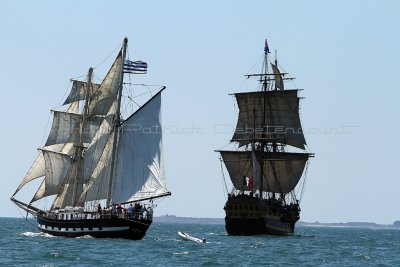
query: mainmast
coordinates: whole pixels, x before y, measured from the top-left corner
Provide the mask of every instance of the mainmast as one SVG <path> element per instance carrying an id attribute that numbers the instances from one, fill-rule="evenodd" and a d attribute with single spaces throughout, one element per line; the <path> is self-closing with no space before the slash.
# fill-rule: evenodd
<path id="1" fill-rule="evenodd" d="M 263 111 L 264 109 L 263 116 L 263 126 L 265 126 L 266 119 L 265 115 L 266 103 L 267 99 L 265 98 L 267 97 L 265 92 L 267 91 L 268 87 L 268 79 L 267 81 L 268 73 L 268 57 L 269 49 L 267 41 L 267 39 L 265 39 L 264 54 L 264 67 L 263 74 L 266 74 L 261 78 L 262 82 L 262 90 L 264 91 L 263 100 Z M 260 164 L 260 180 L 259 184 L 260 198 L 262 198 L 263 194 L 263 187 L 264 187 L 263 183 L 264 175 L 263 164 Z M 266 144 L 262 144 L 261 149 L 264 150 L 264 145 Z"/>
<path id="2" fill-rule="evenodd" d="M 110 205 L 112 188 L 113 184 L 113 179 L 115 175 L 116 155 L 117 155 L 116 150 L 118 141 L 119 133 L 119 129 L 121 122 L 121 114 L 120 109 L 122 96 L 123 82 L 123 67 L 122 68 L 121 66 L 120 78 L 120 82 L 118 88 L 117 110 L 116 117 L 114 123 L 114 136 L 112 152 L 111 159 L 111 168 L 106 201 L 106 207 L 108 208 Z M 122 55 L 122 60 L 121 64 L 123 65 L 125 61 L 127 47 L 128 39 L 124 38 L 123 48 Z"/>

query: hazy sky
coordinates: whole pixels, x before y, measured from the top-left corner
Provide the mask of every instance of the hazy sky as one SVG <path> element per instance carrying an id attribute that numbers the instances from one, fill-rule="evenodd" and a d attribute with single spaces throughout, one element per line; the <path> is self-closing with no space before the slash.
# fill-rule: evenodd
<path id="1" fill-rule="evenodd" d="M 149 63 L 149 74 L 135 78 L 138 82 L 167 85 L 163 98 L 163 123 L 168 128 L 164 136 L 165 159 L 168 188 L 173 195 L 158 202 L 155 215 L 170 214 L 195 217 L 224 217 L 223 207 L 226 199 L 223 189 L 219 157 L 214 151 L 229 143 L 237 117 L 233 99 L 228 93 L 257 89 L 257 82 L 245 80 L 244 76 L 262 61 L 264 40 L 268 38 L 271 51 L 278 50 L 278 58 L 285 71 L 296 77 L 295 84 L 298 88 L 304 88 L 301 109 L 302 122 L 310 151 L 316 153 L 308 169 L 305 192 L 301 204 L 301 220 L 327 222 L 368 221 L 388 224 L 400 219 L 399 192 L 400 188 L 398 135 L 400 131 L 398 106 L 400 94 L 396 79 L 400 70 L 400 1 L 212 1 L 1 1 L 0 16 L 0 69 L 2 80 L 0 87 L 3 102 L 0 163 L 1 170 L 0 203 L 0 216 L 19 217 L 19 212 L 9 199 L 27 171 L 37 154 L 36 148 L 42 145 L 51 109 L 59 106 L 70 84 L 69 78 L 86 75 L 88 68 L 98 65 L 120 44 L 126 35 L 129 39 L 129 55 L 131 59 L 140 59 Z M 109 65 L 109 60 L 94 71 L 99 78 Z M 26 191 L 19 198 L 29 200 L 32 192 Z"/>

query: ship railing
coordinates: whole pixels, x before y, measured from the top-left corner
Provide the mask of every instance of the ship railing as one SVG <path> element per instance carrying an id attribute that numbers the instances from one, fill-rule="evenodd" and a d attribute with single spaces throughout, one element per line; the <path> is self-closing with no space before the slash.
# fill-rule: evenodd
<path id="1" fill-rule="evenodd" d="M 133 210 L 131 214 L 125 209 L 117 210 L 114 213 L 112 210 L 104 209 L 96 211 L 87 212 L 73 212 L 69 211 L 65 212 L 66 211 L 58 212 L 42 212 L 42 215 L 55 219 L 66 220 L 70 220 L 105 219 L 117 218 L 126 219 L 149 220 L 153 219 L 153 211 L 149 206 L 147 209 Z"/>
<path id="2" fill-rule="evenodd" d="M 153 211 L 149 208 L 145 209 L 132 211 L 132 213 L 128 213 L 128 211 L 124 209 L 120 210 L 116 210 L 115 212 L 112 212 L 112 210 L 107 210 L 105 209 L 97 211 L 96 215 L 97 214 L 98 218 L 103 219 L 119 218 L 124 219 L 152 220 L 153 216 Z"/>

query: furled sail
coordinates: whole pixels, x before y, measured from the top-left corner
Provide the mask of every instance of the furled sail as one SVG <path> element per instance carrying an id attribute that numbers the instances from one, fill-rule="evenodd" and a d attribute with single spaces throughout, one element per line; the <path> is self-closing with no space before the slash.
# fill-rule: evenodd
<path id="1" fill-rule="evenodd" d="M 240 93 L 235 93 L 239 109 L 239 115 L 237 125 L 231 141 L 237 141 L 242 146 L 258 140 L 268 141 L 286 144 L 303 149 L 306 142 L 302 131 L 299 114 L 299 98 L 297 95 L 297 90 L 290 90 L 278 91 L 263 91 Z"/>
<path id="2" fill-rule="evenodd" d="M 156 197 L 168 193 L 166 189 L 163 156 L 161 118 L 161 90 L 122 124 L 120 128 L 120 134 L 117 151 L 116 160 L 116 167 L 112 195 L 112 201 L 115 203 L 124 203 L 149 198 Z"/>
<path id="3" fill-rule="evenodd" d="M 278 193 L 287 193 L 294 189 L 302 176 L 309 154 L 303 153 L 289 153 L 255 152 L 258 159 L 259 164 L 262 165 L 263 177 L 263 191 Z M 254 171 L 252 161 L 252 151 L 220 151 L 224 162 L 229 174 L 234 187 L 239 190 L 243 190 L 243 177 L 253 177 Z"/>
<path id="4" fill-rule="evenodd" d="M 283 80 L 282 75 L 277 66 L 276 65 L 271 63 L 272 68 L 275 78 L 275 89 L 278 90 L 284 90 L 284 84 Z"/>
<path id="5" fill-rule="evenodd" d="M 71 82 L 73 82 L 72 87 L 70 93 L 65 101 L 63 105 L 65 105 L 74 102 L 84 100 L 86 96 L 87 84 L 87 82 L 74 80 Z M 93 96 L 93 92 L 97 91 L 100 85 L 99 84 L 95 84 L 91 83 L 92 87 L 91 92 L 89 92 L 89 96 Z"/>

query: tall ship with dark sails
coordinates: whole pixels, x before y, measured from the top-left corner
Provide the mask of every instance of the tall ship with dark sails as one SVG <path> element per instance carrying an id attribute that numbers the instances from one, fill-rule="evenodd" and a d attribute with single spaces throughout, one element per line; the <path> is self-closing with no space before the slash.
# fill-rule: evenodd
<path id="1" fill-rule="evenodd" d="M 124 74 L 143 74 L 147 72 L 147 63 L 140 61 L 132 61 L 126 60 L 128 41 L 125 37 L 122 47 L 108 72 L 100 84 L 92 83 L 93 69 L 89 69 L 86 81 L 73 80 L 71 90 L 63 105 L 64 111 L 52 110 L 53 122 L 45 145 L 38 150 L 39 154 L 21 183 L 11 198 L 16 205 L 37 218 L 38 228 L 42 232 L 57 236 L 76 237 L 87 235 L 95 237 L 112 237 L 131 239 L 142 239 L 152 222 L 153 216 L 154 199 L 172 194 L 166 189 L 163 155 L 161 118 L 161 94 L 165 87 L 159 87 L 146 102 L 124 118 L 121 111 L 124 82 Z M 31 200 L 23 202 L 17 198 L 18 192 L 37 178 L 42 180 Z M 53 204 L 48 208 L 43 208 L 38 204 L 42 199 Z"/>
<path id="2" fill-rule="evenodd" d="M 224 208 L 226 216 L 225 221 L 226 232 L 230 235 L 259 235 L 263 234 L 276 235 L 294 235 L 295 223 L 300 219 L 300 208 L 296 188 L 302 190 L 304 185 L 302 177 L 309 159 L 313 154 L 306 151 L 306 144 L 301 125 L 299 111 L 300 98 L 299 93 L 300 89 L 291 89 L 285 88 L 285 81 L 294 79 L 279 70 L 276 55 L 274 63 L 269 61 L 269 45 L 265 40 L 264 57 L 261 73 L 245 75 L 249 78 L 253 77 L 258 79 L 260 86 L 258 91 L 234 93 L 239 111 L 237 123 L 231 142 L 236 148 L 232 150 L 218 150 L 228 172 L 233 185 L 233 190 L 228 194 L 228 198 Z"/>

